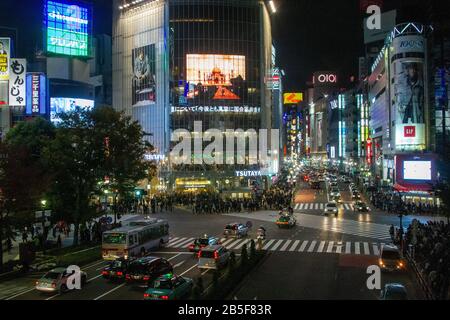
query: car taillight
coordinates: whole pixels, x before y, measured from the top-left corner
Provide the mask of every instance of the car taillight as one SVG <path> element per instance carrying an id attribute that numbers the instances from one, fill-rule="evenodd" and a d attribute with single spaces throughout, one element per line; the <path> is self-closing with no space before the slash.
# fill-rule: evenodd
<path id="1" fill-rule="evenodd" d="M 102 275 L 107 275 L 110 273 L 107 271 L 102 271 Z"/>
<path id="2" fill-rule="evenodd" d="M 126 278 L 127 280 L 131 279 L 130 275 L 128 274 L 126 274 Z"/>
<path id="3" fill-rule="evenodd" d="M 194 249 L 194 244 L 191 244 L 187 247 L 190 249 Z"/>
<path id="4" fill-rule="evenodd" d="M 144 275 L 143 280 L 146 281 L 150 280 L 150 277 L 149 276 L 145 276 Z"/>
<path id="5" fill-rule="evenodd" d="M 170 298 L 166 295 L 162 296 L 159 297 L 163 300 L 167 300 Z"/>
<path id="6" fill-rule="evenodd" d="M 197 255 L 198 258 L 201 258 L 201 251 L 199 251 Z"/>
<path id="7" fill-rule="evenodd" d="M 150 294 L 146 293 L 144 293 L 144 298 L 149 298 L 150 296 Z"/>
<path id="8" fill-rule="evenodd" d="M 214 251 L 214 258 L 215 260 L 219 259 L 219 255 L 217 251 Z"/>
<path id="9" fill-rule="evenodd" d="M 122 277 L 123 276 L 123 272 L 120 272 L 120 271 L 116 273 L 116 275 Z"/>

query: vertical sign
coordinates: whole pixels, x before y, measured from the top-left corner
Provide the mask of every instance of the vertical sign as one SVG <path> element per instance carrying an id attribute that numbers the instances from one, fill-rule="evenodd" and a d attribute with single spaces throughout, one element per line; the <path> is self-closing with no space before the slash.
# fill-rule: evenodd
<path id="1" fill-rule="evenodd" d="M 8 80 L 9 78 L 9 69 L 10 61 L 9 63 L 10 55 L 10 38 L 0 38 L 0 80 Z"/>
<path id="2" fill-rule="evenodd" d="M 44 115 L 46 112 L 46 82 L 45 75 L 41 73 L 28 73 L 26 80 L 27 93 L 26 112 L 27 115 Z"/>
<path id="3" fill-rule="evenodd" d="M 9 104 L 12 106 L 26 106 L 26 59 L 11 59 L 10 69 L 9 94 Z"/>

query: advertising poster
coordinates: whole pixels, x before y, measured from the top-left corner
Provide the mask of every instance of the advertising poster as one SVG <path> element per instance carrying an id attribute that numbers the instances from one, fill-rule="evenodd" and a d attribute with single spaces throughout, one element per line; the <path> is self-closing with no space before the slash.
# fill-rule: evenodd
<path id="1" fill-rule="evenodd" d="M 76 108 L 87 109 L 92 109 L 94 106 L 94 101 L 92 100 L 73 98 L 50 98 L 50 120 L 56 124 L 60 122 L 59 113 L 66 113 L 74 111 Z"/>
<path id="2" fill-rule="evenodd" d="M 10 54 L 10 38 L 0 38 L 0 80 L 8 80 L 9 78 Z"/>
<path id="3" fill-rule="evenodd" d="M 27 94 L 26 109 L 26 115 L 41 115 L 46 114 L 46 99 L 47 95 L 46 88 L 46 78 L 45 74 L 41 73 L 28 73 L 26 79 L 26 90 Z"/>
<path id="4" fill-rule="evenodd" d="M 424 64 L 417 62 L 407 62 L 403 61 L 395 64 L 396 82 L 394 88 L 394 97 L 396 104 L 396 143 L 397 147 L 405 147 L 409 149 L 415 149 L 419 150 L 425 148 L 425 100 L 424 96 L 425 92 L 424 81 Z"/>
<path id="5" fill-rule="evenodd" d="M 133 69 L 132 86 L 132 102 L 133 106 L 142 106 L 156 103 L 156 62 L 155 43 L 150 45 L 134 49 L 132 52 L 132 65 Z"/>
<path id="6" fill-rule="evenodd" d="M 11 59 L 10 71 L 9 90 L 9 104 L 12 106 L 19 106 L 24 107 L 26 104 L 26 59 Z"/>

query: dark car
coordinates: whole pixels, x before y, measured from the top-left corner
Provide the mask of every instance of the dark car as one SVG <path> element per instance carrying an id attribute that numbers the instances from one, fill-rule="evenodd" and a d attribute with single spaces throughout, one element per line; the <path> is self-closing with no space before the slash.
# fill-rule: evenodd
<path id="1" fill-rule="evenodd" d="M 134 284 L 147 286 L 152 284 L 153 281 L 163 275 L 173 273 L 173 267 L 167 260 L 162 258 L 154 257 L 149 256 L 138 259 L 131 262 L 128 268 L 126 275 L 126 280 L 127 284 Z"/>
<path id="2" fill-rule="evenodd" d="M 355 207 L 355 211 L 362 212 L 369 212 L 370 210 L 369 206 L 363 202 L 361 201 L 356 201 L 354 207 Z"/>
<path id="3" fill-rule="evenodd" d="M 128 259 L 120 258 L 112 262 L 106 267 L 102 270 L 102 274 L 103 278 L 113 280 L 124 280 L 128 270 L 128 268 L 132 260 L 131 261 Z"/>
<path id="4" fill-rule="evenodd" d="M 221 244 L 219 239 L 214 237 L 210 237 L 205 235 L 205 236 L 201 238 L 195 239 L 193 243 L 189 244 L 188 248 L 190 252 L 198 253 L 200 250 L 208 246 Z"/>

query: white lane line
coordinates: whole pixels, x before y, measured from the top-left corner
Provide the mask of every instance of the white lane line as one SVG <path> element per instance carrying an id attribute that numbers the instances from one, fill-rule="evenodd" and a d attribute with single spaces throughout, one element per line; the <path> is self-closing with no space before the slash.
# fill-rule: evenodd
<path id="1" fill-rule="evenodd" d="M 307 240 L 305 240 L 302 244 L 300 248 L 299 247 L 299 252 L 304 252 L 305 249 L 309 241 Z"/>
<path id="2" fill-rule="evenodd" d="M 229 242 L 230 244 L 232 242 L 236 239 L 230 239 L 226 240 L 226 241 L 222 243 L 222 246 L 227 246 Z"/>
<path id="3" fill-rule="evenodd" d="M 209 272 L 211 270 L 209 269 L 205 270 L 205 271 L 201 273 L 202 276 Z"/>
<path id="4" fill-rule="evenodd" d="M 120 285 L 105 293 L 101 295 L 94 299 L 95 300 L 93 301 L 98 300 L 115 291 L 126 285 L 126 283 L 124 283 Z"/>
<path id="5" fill-rule="evenodd" d="M 248 239 L 242 242 L 242 243 L 235 247 L 235 249 L 240 249 L 245 245 L 251 241 L 252 240 Z"/>
<path id="6" fill-rule="evenodd" d="M 327 253 L 331 253 L 333 252 L 334 242 L 335 241 L 330 241 L 328 245 L 327 252 Z"/>
<path id="7" fill-rule="evenodd" d="M 171 240 L 168 245 L 169 247 L 172 246 L 173 246 L 187 239 L 186 237 L 181 237 L 183 238 L 174 238 L 174 240 Z M 178 240 L 175 240 L 176 239 Z"/>
<path id="8" fill-rule="evenodd" d="M 233 249 L 234 246 L 238 244 L 242 241 L 244 241 L 240 239 L 238 240 L 237 240 L 232 243 L 228 245 L 227 244 L 227 249 Z"/>
<path id="9" fill-rule="evenodd" d="M 373 244 L 372 248 L 373 248 L 374 255 L 378 256 L 380 252 L 379 251 L 378 244 L 374 243 Z"/>
<path id="10" fill-rule="evenodd" d="M 364 254 L 366 255 L 370 255 L 369 244 L 366 242 L 364 242 Z"/>
<path id="11" fill-rule="evenodd" d="M 291 252 L 295 251 L 296 248 L 300 242 L 300 240 L 296 240 L 293 244 L 289 250 Z"/>
<path id="12" fill-rule="evenodd" d="M 286 242 L 280 250 L 281 251 L 283 252 L 287 250 L 287 248 L 290 244 L 292 241 L 293 240 L 287 240 Z"/>
<path id="13" fill-rule="evenodd" d="M 86 281 L 88 283 L 98 278 L 102 277 L 101 273 L 100 275 L 94 277 Z"/>
<path id="14" fill-rule="evenodd" d="M 197 264 L 195 264 L 190 268 L 186 270 L 186 271 L 179 275 L 180 276 L 182 276 L 196 267 L 197 267 Z"/>
<path id="15" fill-rule="evenodd" d="M 57 294 L 45 299 L 46 301 L 49 300 L 50 300 L 58 296 L 60 296 L 59 292 L 58 294 Z"/>
<path id="16" fill-rule="evenodd" d="M 316 244 L 318 242 L 314 240 L 315 241 L 312 241 L 310 246 L 308 250 L 309 253 L 313 252 Z"/>
<path id="17" fill-rule="evenodd" d="M 338 254 L 342 254 L 342 242 L 339 242 L 336 246 L 336 253 Z"/>
<path id="18" fill-rule="evenodd" d="M 174 259 L 183 254 L 184 253 L 180 253 L 166 260 L 169 261 L 170 261 Z"/>
<path id="19" fill-rule="evenodd" d="M 274 240 L 270 240 L 263 248 L 263 250 L 267 250 L 272 244 L 272 243 L 276 241 Z"/>
<path id="20" fill-rule="evenodd" d="M 83 270 L 85 270 L 96 266 L 103 263 L 106 263 L 106 261 L 102 260 L 100 261 L 95 263 L 83 268 Z"/>
<path id="21" fill-rule="evenodd" d="M 177 264 L 173 266 L 173 268 L 177 268 L 183 265 L 187 260 L 184 260 L 182 261 Z"/>
<path id="22" fill-rule="evenodd" d="M 32 291 L 36 289 L 34 287 L 30 289 L 16 294 L 5 299 L 6 300 L 10 300 L 22 295 Z"/>
<path id="23" fill-rule="evenodd" d="M 326 243 L 326 241 L 321 241 L 321 242 L 317 251 L 318 253 L 322 253 Z"/>
<path id="24" fill-rule="evenodd" d="M 355 242 L 355 253 L 356 255 L 360 255 L 360 244 L 359 242 Z"/>
<path id="25" fill-rule="evenodd" d="M 351 242 L 346 242 L 346 245 L 345 254 L 351 254 Z"/>
<path id="26" fill-rule="evenodd" d="M 193 238 L 188 239 L 187 241 L 183 241 L 180 243 L 172 247 L 175 248 L 179 248 L 185 246 L 191 242 L 191 241 L 195 239 Z"/>
<path id="27" fill-rule="evenodd" d="M 220 244 L 221 244 L 227 240 L 226 238 L 221 238 L 220 240 Z"/>
<path id="28" fill-rule="evenodd" d="M 270 250 L 270 251 L 274 251 L 282 244 L 284 240 L 279 240 Z"/>

